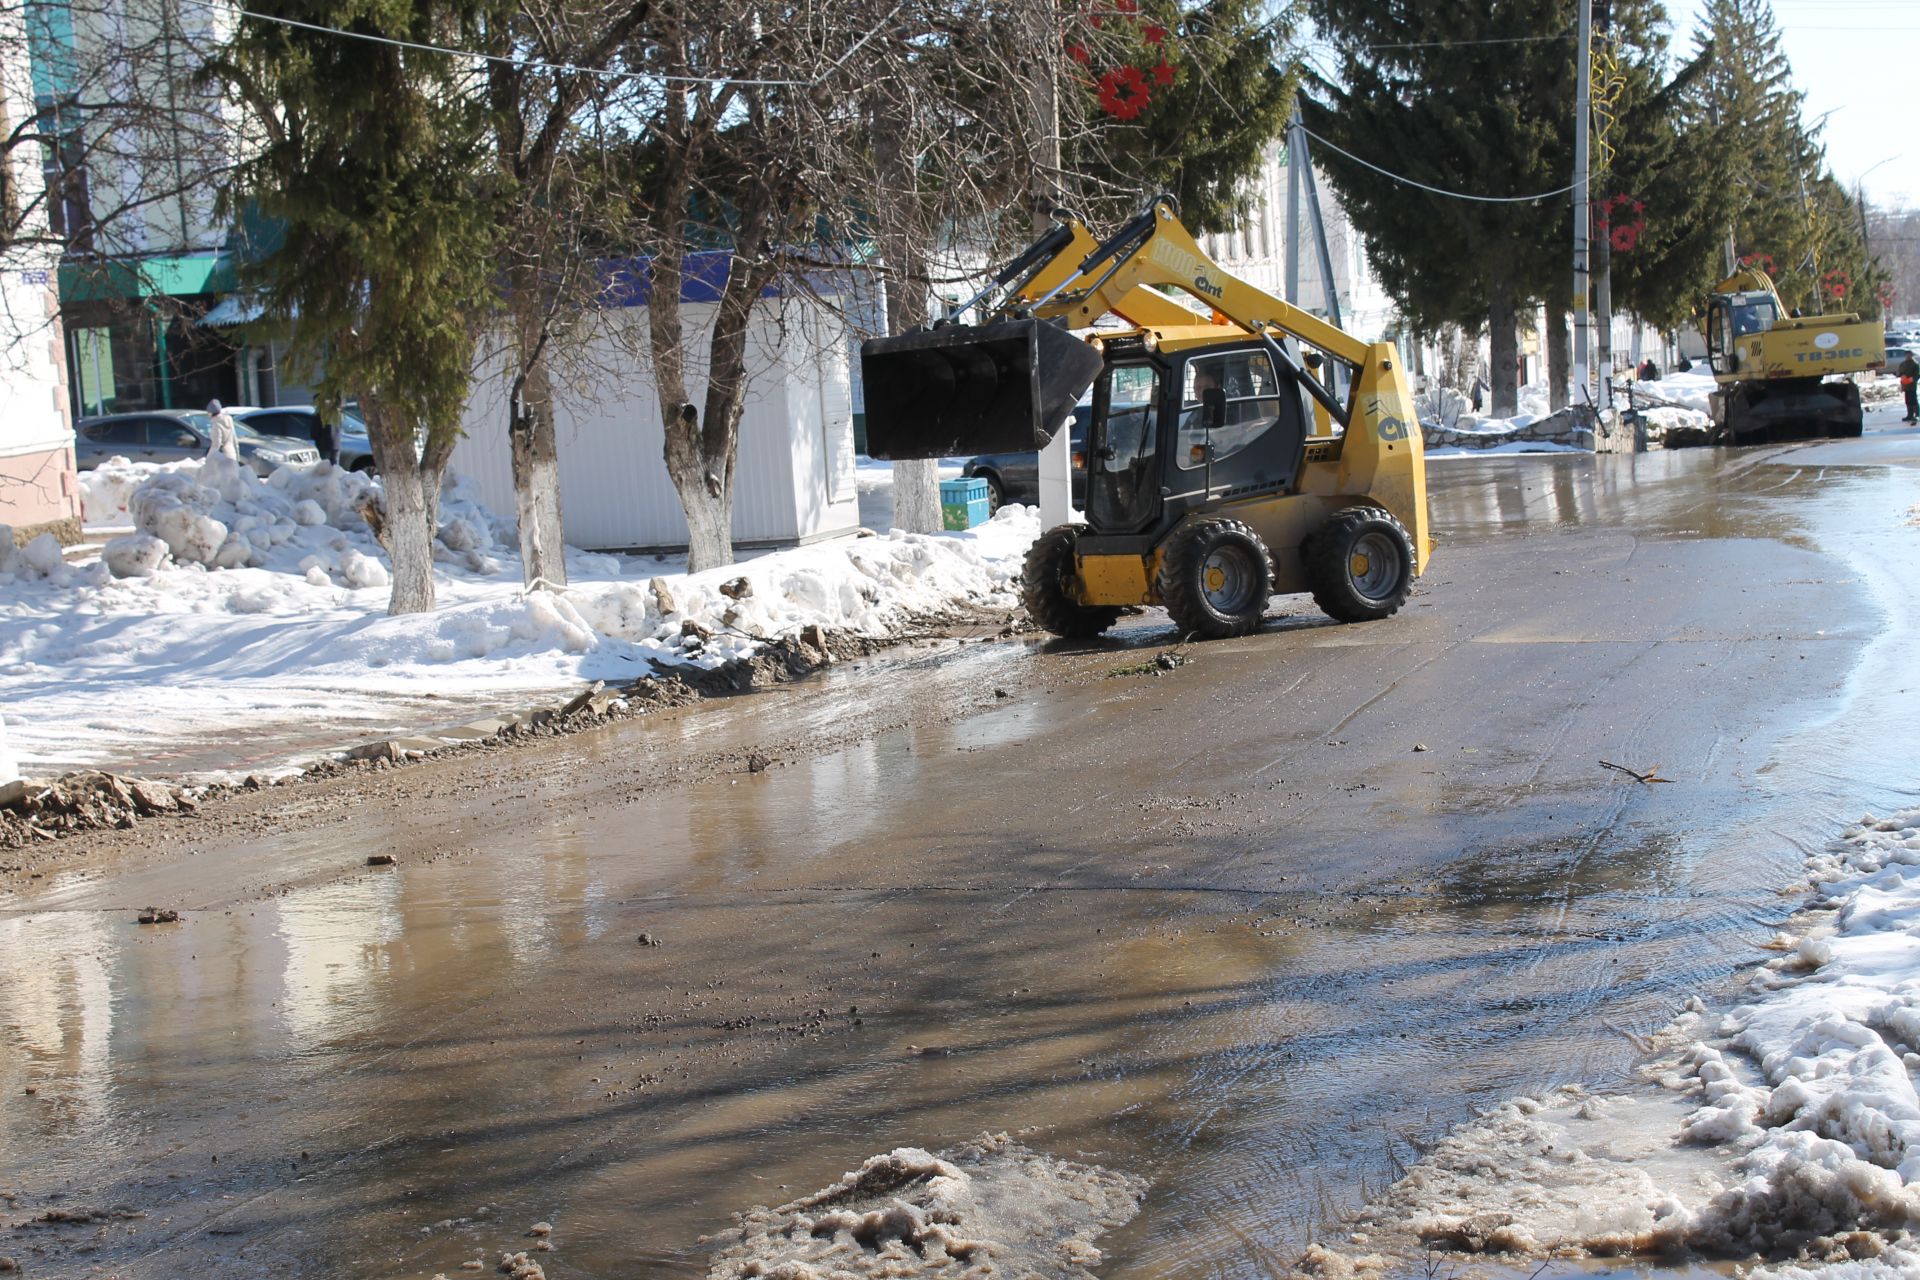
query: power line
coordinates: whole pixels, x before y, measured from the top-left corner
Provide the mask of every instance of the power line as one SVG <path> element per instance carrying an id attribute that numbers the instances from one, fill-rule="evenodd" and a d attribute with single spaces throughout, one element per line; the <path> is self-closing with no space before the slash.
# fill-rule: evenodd
<path id="1" fill-rule="evenodd" d="M 1349 152 L 1303 126 L 1301 131 L 1322 145 L 1354 162 L 1397 182 L 1434 194 L 1457 199 L 1485 203 L 1531 203 L 1567 194 L 1574 190 L 1573 185 L 1531 195 L 1503 197 L 1484 196 L 1444 189 L 1426 184 L 1383 168 Z"/>
<path id="2" fill-rule="evenodd" d="M 811 80 L 683 76 L 592 67 L 502 55 L 424 43 L 322 25 L 246 9 L 231 10 L 241 16 L 264 22 L 394 47 L 472 59 L 515 67 L 622 80 L 641 80 L 653 82 L 761 87 L 815 87 L 881 32 L 904 4 L 904 0 L 886 18 L 879 22 L 817 76 Z M 209 0 L 199 0 L 208 10 L 226 11 Z"/>
<path id="3" fill-rule="evenodd" d="M 1463 40 L 1444 40 L 1413 42 L 1386 42 L 1343 45 L 1324 38 L 1316 38 L 1303 43 L 1310 45 L 1318 45 L 1339 52 L 1380 49 L 1405 49 L 1459 47 L 1551 42 L 1572 38 L 1573 32 L 1568 30 L 1556 34 Z"/>

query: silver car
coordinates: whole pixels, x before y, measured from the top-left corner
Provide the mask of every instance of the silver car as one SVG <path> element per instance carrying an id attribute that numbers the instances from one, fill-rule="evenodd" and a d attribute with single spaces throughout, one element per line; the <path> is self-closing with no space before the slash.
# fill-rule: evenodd
<path id="1" fill-rule="evenodd" d="M 165 463 L 206 456 L 211 443 L 211 419 L 202 411 L 156 410 L 86 418 L 76 425 L 76 465 L 79 470 L 92 470 L 109 457 L 122 456 L 132 461 Z M 319 454 L 310 441 L 262 434 L 244 423 L 236 423 L 236 441 L 239 459 L 264 478 L 280 465 L 310 465 L 319 462 Z"/>
<path id="2" fill-rule="evenodd" d="M 289 405 L 268 408 L 250 407 L 230 407 L 229 411 L 240 421 L 261 432 L 313 443 L 319 412 L 312 406 Z M 364 422 L 350 410 L 344 410 L 335 431 L 340 466 L 350 470 L 371 473 L 376 470 L 371 444 Z"/>

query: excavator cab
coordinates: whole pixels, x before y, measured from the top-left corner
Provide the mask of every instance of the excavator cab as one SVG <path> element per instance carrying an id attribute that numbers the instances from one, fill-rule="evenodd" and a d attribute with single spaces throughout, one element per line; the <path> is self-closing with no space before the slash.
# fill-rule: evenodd
<path id="1" fill-rule="evenodd" d="M 1710 297 L 1707 323 L 1708 351 L 1711 366 L 1716 373 L 1733 373 L 1741 366 L 1737 339 L 1770 331 L 1779 317 L 1777 300 L 1770 292 L 1736 292 L 1717 294 Z"/>

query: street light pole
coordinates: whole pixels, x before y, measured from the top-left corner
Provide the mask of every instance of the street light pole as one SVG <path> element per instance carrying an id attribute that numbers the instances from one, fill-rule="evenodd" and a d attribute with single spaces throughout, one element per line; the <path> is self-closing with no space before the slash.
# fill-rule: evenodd
<path id="1" fill-rule="evenodd" d="M 1573 274 L 1574 370 L 1580 386 L 1592 401 L 1592 383 L 1589 341 L 1590 308 L 1589 303 L 1590 202 L 1588 189 L 1591 68 L 1592 0 L 1578 0 L 1573 190 L 1572 194 L 1574 218 Z"/>
<path id="2" fill-rule="evenodd" d="M 1864 178 L 1879 168 L 1901 158 L 1898 154 L 1878 162 L 1856 178 L 1856 200 L 1862 235 L 1864 256 L 1871 260 L 1872 255 L 1868 219 L 1864 196 Z"/>

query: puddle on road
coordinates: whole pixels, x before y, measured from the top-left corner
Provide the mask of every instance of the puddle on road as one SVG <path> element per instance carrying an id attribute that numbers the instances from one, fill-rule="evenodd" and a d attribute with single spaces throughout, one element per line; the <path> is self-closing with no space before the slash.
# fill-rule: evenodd
<path id="1" fill-rule="evenodd" d="M 1292 1261 L 1316 1225 L 1393 1180 L 1422 1141 L 1481 1105 L 1558 1082 L 1618 1080 L 1679 998 L 1722 980 L 1792 902 L 1772 894 L 1837 817 L 1911 794 L 1915 725 L 1902 666 L 1917 628 L 1890 577 L 1861 569 L 1886 626 L 1853 674 L 1841 716 L 1774 745 L 1725 741 L 1700 725 L 1685 790 L 1539 779 L 1535 750 L 1447 741 L 1474 783 L 1419 755 L 1385 790 L 1306 790 L 1320 739 L 1281 749 L 1259 785 L 1230 715 L 1208 742 L 1171 741 L 1154 789 L 1099 765 L 1068 781 L 1048 774 L 1067 740 L 1094 741 L 1258 650 L 1244 647 L 1119 693 L 1011 700 L 952 723 L 916 724 L 756 775 L 710 779 L 649 797 L 636 813 L 579 814 L 556 802 L 516 849 L 329 880 L 139 931 L 125 910 L 164 874 L 67 889 L 0 918 L 0 1185 L 155 1208 L 83 1257 L 134 1276 L 174 1274 L 182 1257 L 211 1273 L 431 1275 L 515 1247 L 532 1221 L 556 1223 L 555 1276 L 702 1275 L 700 1238 L 752 1204 L 791 1200 L 894 1146 L 947 1147 L 989 1129 L 1023 1132 L 1033 1148 L 1151 1178 L 1142 1215 L 1101 1242 L 1109 1277 L 1274 1273 Z M 1819 510 L 1740 471 L 1735 504 L 1859 560 L 1904 565 L 1917 535 L 1866 523 L 1906 479 L 1828 476 Z M 756 716 L 830 727 L 875 668 L 852 668 L 757 705 L 650 725 L 674 744 L 751 744 Z M 777 1006 L 790 983 L 833 1016 L 722 1031 L 717 977 Z M 927 681 L 974 681 L 991 697 L 991 661 L 906 657 L 905 696 L 924 696 Z M 1617 519 L 1574 488 L 1552 500 L 1584 521 Z M 1314 686 L 1305 676 L 1272 714 L 1303 716 Z M 1669 707 L 1628 733 L 1679 734 Z M 1785 714 L 1805 686 L 1755 691 Z M 1528 744 L 1564 731 L 1515 718 Z M 1308 631 L 1289 653 L 1304 665 L 1320 638 Z M 1113 659 L 1093 649 L 1075 660 L 1096 673 Z M 1237 805 L 1207 802 L 1238 779 Z M 1676 502 L 1667 531 L 1695 527 Z M 636 950 L 642 928 L 666 945 Z"/>

